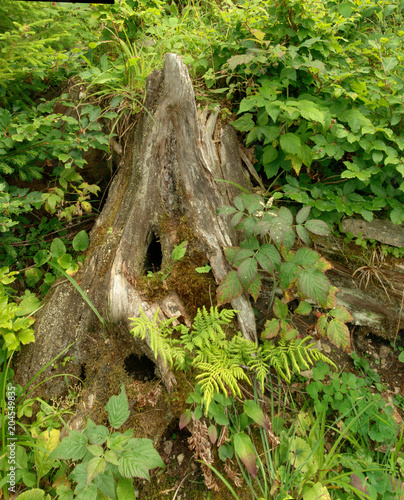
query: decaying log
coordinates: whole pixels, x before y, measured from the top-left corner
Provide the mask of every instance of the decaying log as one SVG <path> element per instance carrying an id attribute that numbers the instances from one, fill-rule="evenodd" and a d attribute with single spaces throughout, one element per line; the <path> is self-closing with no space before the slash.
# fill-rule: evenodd
<path id="1" fill-rule="evenodd" d="M 69 364 L 61 370 L 80 376 L 88 359 L 91 341 L 109 342 L 108 331 L 116 325 L 128 331 L 128 318 L 139 316 L 140 307 L 149 318 L 160 308 L 160 317 L 178 317 L 180 322 L 190 323 L 179 293 L 173 290 L 162 298 L 151 301 L 136 286 L 144 274 L 150 246 L 159 244 L 163 268 L 178 240 L 179 227 L 185 223 L 192 234 L 194 250 L 206 256 L 217 284 L 229 270 L 222 247 L 235 244 L 234 235 L 226 220 L 217 217 L 216 209 L 221 205 L 230 203 L 237 192 L 233 184 L 217 183 L 215 179 L 224 179 L 240 185 L 247 185 L 240 163 L 236 135 L 229 125 L 219 132 L 220 142 L 212 140 L 218 114 L 201 113 L 199 122 L 193 89 L 186 67 L 177 55 L 167 54 L 163 71 L 155 71 L 148 77 L 145 109 L 135 127 L 131 141 L 131 156 L 127 158 L 111 185 L 107 201 L 90 235 L 90 245 L 83 270 L 76 277 L 82 288 L 110 326 L 106 333 L 102 331 L 92 311 L 70 283 L 61 283 L 53 288 L 36 326 L 36 343 L 24 348 L 18 360 L 16 381 L 23 384 L 71 343 L 77 341 L 69 351 Z M 245 337 L 256 340 L 254 315 L 248 297 L 242 296 L 231 304 L 238 312 L 239 327 Z M 168 391 L 172 390 L 176 378 L 159 358 L 156 365 Z M 65 388 L 64 380 L 55 378 L 43 386 L 50 396 L 59 396 Z M 127 333 L 115 346 L 119 349 L 140 347 Z M 151 358 L 152 354 L 147 344 L 140 348 Z M 57 373 L 55 366 L 53 371 L 46 370 L 47 375 Z"/>

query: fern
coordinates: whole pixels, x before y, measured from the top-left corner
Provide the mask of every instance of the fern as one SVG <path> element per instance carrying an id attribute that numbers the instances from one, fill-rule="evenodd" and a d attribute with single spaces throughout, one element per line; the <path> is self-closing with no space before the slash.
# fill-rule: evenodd
<path id="1" fill-rule="evenodd" d="M 182 325 L 173 327 L 174 318 L 162 321 L 158 319 L 159 309 L 150 320 L 140 309 L 140 317 L 132 319 L 132 335 L 144 339 L 148 336 L 149 344 L 156 357 L 160 355 L 164 362 L 183 370 L 191 366 L 195 367 L 200 373 L 196 376 L 200 385 L 206 413 L 215 394 L 222 393 L 227 397 L 230 392 L 232 396 L 241 396 L 239 384 L 241 380 L 251 385 L 251 383 L 245 371 L 249 369 L 253 371 L 263 390 L 271 366 L 285 381 L 290 382 L 293 373 L 300 374 L 302 369 L 307 369 L 317 361 L 321 360 L 335 366 L 328 358 L 316 349 L 314 343 L 308 343 L 311 338 L 287 340 L 283 339 L 276 345 L 268 341 L 259 347 L 253 342 L 246 339 L 239 333 L 227 340 L 223 327 L 231 323 L 237 311 L 229 310 L 218 311 L 218 307 L 212 307 L 208 312 L 205 307 L 197 313 L 191 330 Z M 181 332 L 180 340 L 174 339 L 172 334 L 175 330 Z"/>
<path id="2" fill-rule="evenodd" d="M 241 397 L 241 392 L 239 386 L 239 381 L 243 380 L 250 384 L 250 382 L 244 371 L 235 359 L 231 357 L 224 351 L 220 349 L 211 350 L 211 357 L 209 363 L 203 362 L 197 363 L 196 366 L 202 373 L 196 376 L 199 381 L 205 404 L 207 414 L 210 403 L 215 393 L 224 393 L 227 398 L 229 390 L 233 396 L 237 395 Z"/>
<path id="3" fill-rule="evenodd" d="M 171 338 L 172 331 L 177 330 L 182 330 L 183 335 L 187 329 L 183 324 L 176 327 L 171 326 L 175 318 L 171 318 L 163 321 L 158 320 L 159 309 L 157 309 L 152 319 L 149 319 L 140 307 L 140 317 L 134 318 L 129 318 L 131 322 L 132 328 L 130 331 L 132 335 L 136 338 L 146 339 L 148 337 L 149 344 L 156 358 L 160 356 L 165 364 L 174 365 L 174 354 L 178 355 L 178 351 L 172 348 L 180 341 Z"/>

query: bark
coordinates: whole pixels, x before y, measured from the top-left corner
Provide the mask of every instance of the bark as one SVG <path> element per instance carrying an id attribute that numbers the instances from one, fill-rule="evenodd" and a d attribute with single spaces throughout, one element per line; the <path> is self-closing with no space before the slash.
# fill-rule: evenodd
<path id="1" fill-rule="evenodd" d="M 186 68 L 179 57 L 173 54 L 167 54 L 163 71 L 151 73 L 147 82 L 147 96 L 145 108 L 133 132 L 130 156 L 125 161 L 111 185 L 107 201 L 90 235 L 90 246 L 84 267 L 77 279 L 81 287 L 108 323 L 107 333 L 103 332 L 92 311 L 69 282 L 61 283 L 54 287 L 37 323 L 35 343 L 23 349 L 19 361 L 15 380 L 23 384 L 71 343 L 76 342 L 68 351 L 70 358 L 67 368 L 70 373 L 80 376 L 91 352 L 92 342 L 110 342 L 112 348 L 124 352 L 135 352 L 153 357 L 148 345 L 133 341 L 128 331 L 128 318 L 138 316 L 140 307 L 150 318 L 159 306 L 161 317 L 175 316 L 187 324 L 190 320 L 178 291 L 172 290 L 162 298 L 150 301 L 137 285 L 143 275 L 152 243 L 159 240 L 164 267 L 185 225 L 192 236 L 192 247 L 188 252 L 203 256 L 210 265 L 217 284 L 229 270 L 222 247 L 235 244 L 235 237 L 226 220 L 217 217 L 215 211 L 221 205 L 230 203 L 237 191 L 232 184 L 218 183 L 214 179 L 223 179 L 247 186 L 238 153 L 238 146 L 234 131 L 230 125 L 219 131 L 215 127 L 218 113 L 197 112 L 192 84 Z M 256 339 L 254 315 L 248 297 L 242 296 L 231 304 L 238 312 L 239 327 L 246 338 Z M 41 386 L 49 395 L 58 396 L 66 389 L 64 379 L 55 378 Z M 172 390 L 176 378 L 159 358 L 156 363 L 167 389 Z M 57 368 L 46 370 L 41 378 L 57 373 Z M 111 332 L 119 331 L 112 342 Z"/>

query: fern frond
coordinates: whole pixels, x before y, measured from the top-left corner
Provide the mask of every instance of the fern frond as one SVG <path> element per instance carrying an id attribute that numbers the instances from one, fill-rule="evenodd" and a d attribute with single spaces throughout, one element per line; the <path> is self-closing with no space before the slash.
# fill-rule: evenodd
<path id="1" fill-rule="evenodd" d="M 169 327 L 172 322 L 171 319 L 161 322 L 162 326 L 160 329 L 160 323 L 158 319 L 159 309 L 156 310 L 152 320 L 149 319 L 144 313 L 140 307 L 140 317 L 134 318 L 129 318 L 131 322 L 132 328 L 129 332 L 136 338 L 147 339 L 151 349 L 154 353 L 156 360 L 159 355 L 165 364 L 169 364 L 172 368 L 174 362 L 173 358 L 172 347 L 173 342 L 167 335 L 174 329 Z"/>
<path id="2" fill-rule="evenodd" d="M 255 372 L 257 379 L 261 385 L 262 392 L 264 392 L 264 383 L 266 378 L 269 371 L 269 363 L 266 362 L 262 351 L 262 345 L 257 349 L 255 357 L 250 358 L 248 365 L 251 369 Z"/>
<path id="3" fill-rule="evenodd" d="M 196 376 L 199 381 L 205 404 L 207 414 L 210 403 L 215 393 L 223 393 L 227 398 L 229 390 L 233 396 L 237 395 L 241 397 L 241 393 L 238 381 L 243 380 L 250 384 L 250 382 L 243 369 L 231 358 L 222 350 L 217 349 L 216 351 L 211 353 L 211 359 L 207 362 L 200 362 L 195 365 L 202 373 Z"/>

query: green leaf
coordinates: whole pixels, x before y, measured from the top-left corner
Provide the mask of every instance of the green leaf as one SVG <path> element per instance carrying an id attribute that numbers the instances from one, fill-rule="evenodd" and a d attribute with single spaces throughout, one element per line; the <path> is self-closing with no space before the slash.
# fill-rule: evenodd
<path id="1" fill-rule="evenodd" d="M 175 262 L 181 261 L 185 255 L 187 248 L 188 243 L 187 241 L 183 241 L 183 242 L 174 248 L 171 255 L 172 260 Z"/>
<path id="2" fill-rule="evenodd" d="M 211 271 L 211 267 L 210 265 L 206 265 L 204 266 L 195 268 L 195 271 L 200 274 L 205 274 L 210 272 Z"/>
<path id="3" fill-rule="evenodd" d="M 257 261 L 253 258 L 247 258 L 240 264 L 237 270 L 237 274 L 240 282 L 242 286 L 247 291 L 249 287 L 253 282 L 257 274 Z"/>
<path id="4" fill-rule="evenodd" d="M 299 210 L 296 216 L 296 223 L 299 224 L 303 224 L 307 219 L 309 215 L 311 210 L 311 206 L 304 206 L 303 208 Z"/>
<path id="5" fill-rule="evenodd" d="M 261 290 L 261 279 L 259 273 L 257 273 L 253 281 L 249 286 L 247 290 L 248 292 L 253 298 L 255 302 L 258 300 L 259 294 Z"/>
<path id="6" fill-rule="evenodd" d="M 87 485 L 92 482 L 95 477 L 99 474 L 105 471 L 106 466 L 106 462 L 104 458 L 101 456 L 97 456 L 89 460 L 89 461 L 87 465 Z"/>
<path id="7" fill-rule="evenodd" d="M 268 339 L 274 338 L 278 335 L 280 327 L 280 322 L 278 319 L 274 318 L 266 321 L 264 330 L 261 335 L 264 339 Z"/>
<path id="8" fill-rule="evenodd" d="M 318 482 L 313 485 L 303 487 L 303 500 L 331 500 L 331 497 L 326 487 L 319 482 Z"/>
<path id="9" fill-rule="evenodd" d="M 255 422 L 259 425 L 269 431 L 269 425 L 265 417 L 263 412 L 257 403 L 253 400 L 244 400 L 244 410 L 247 415 Z"/>
<path id="10" fill-rule="evenodd" d="M 287 263 L 282 263 L 280 268 L 279 279 L 280 285 L 283 290 L 286 290 L 293 281 L 298 277 L 299 273 L 299 267 L 293 262 L 285 262 Z"/>
<path id="11" fill-rule="evenodd" d="M 278 150 L 275 148 L 269 145 L 267 145 L 264 149 L 262 160 L 264 164 L 268 164 L 276 160 L 278 156 Z"/>
<path id="12" fill-rule="evenodd" d="M 316 252 L 307 247 L 303 247 L 296 252 L 294 260 L 296 264 L 304 267 L 313 266 L 320 260 L 320 255 Z"/>
<path id="13" fill-rule="evenodd" d="M 294 155 L 298 155 L 299 156 L 301 152 L 301 141 L 299 137 L 295 134 L 291 133 L 286 133 L 280 137 L 280 144 L 284 152 Z"/>
<path id="14" fill-rule="evenodd" d="M 312 460 L 314 459 L 310 445 L 303 439 L 295 436 L 290 442 L 289 453 L 289 459 L 292 466 L 297 469 L 301 469 L 303 473 L 304 472 L 308 472 L 311 467 L 310 459 Z"/>
<path id="15" fill-rule="evenodd" d="M 296 314 L 304 315 L 308 315 L 311 313 L 312 309 L 311 304 L 306 301 L 301 301 L 295 311 Z"/>
<path id="16" fill-rule="evenodd" d="M 330 230 L 328 225 L 323 221 L 315 219 L 311 219 L 313 220 L 308 220 L 304 225 L 306 229 L 313 233 L 317 235 L 323 236 L 327 236 L 330 234 Z"/>
<path id="17" fill-rule="evenodd" d="M 27 293 L 29 291 L 26 291 L 26 294 L 22 299 L 16 312 L 15 315 L 17 317 L 25 316 L 34 312 L 40 307 L 41 301 L 36 297 L 34 293 Z"/>
<path id="18" fill-rule="evenodd" d="M 41 489 L 37 488 L 33 488 L 18 495 L 18 499 L 21 500 L 44 500 L 45 495 L 45 491 Z"/>
<path id="19" fill-rule="evenodd" d="M 404 351 L 402 351 L 398 357 L 398 360 L 403 363 L 404 363 Z"/>
<path id="20" fill-rule="evenodd" d="M 230 302 L 235 299 L 239 297 L 243 290 L 241 283 L 238 277 L 237 271 L 230 271 L 223 279 L 218 288 L 216 293 L 217 297 L 218 305 L 221 305 Z"/>
<path id="21" fill-rule="evenodd" d="M 330 311 L 330 315 L 335 318 L 337 318 L 342 321 L 345 322 L 351 322 L 354 320 L 353 319 L 352 315 L 348 312 L 346 308 L 342 306 L 337 306 Z"/>
<path id="22" fill-rule="evenodd" d="M 306 297 L 311 299 L 315 301 L 319 304 L 323 306 L 326 302 L 330 286 L 329 282 L 326 276 L 320 271 L 316 269 L 310 268 L 300 270 L 298 278 L 298 282 L 300 290 L 304 295 Z"/>
<path id="23" fill-rule="evenodd" d="M 294 103 L 298 108 L 302 117 L 308 120 L 320 123 L 324 126 L 325 124 L 325 118 L 324 114 L 321 110 L 317 108 L 315 103 L 311 101 L 306 100 L 302 100 Z"/>
<path id="24" fill-rule="evenodd" d="M 57 260 L 58 264 L 63 268 L 61 269 L 67 269 L 72 265 L 73 261 L 72 257 L 70 254 L 66 254 L 65 252 L 65 254 L 58 258 Z"/>
<path id="25" fill-rule="evenodd" d="M 136 500 L 136 497 L 133 484 L 133 480 L 132 480 L 128 478 L 120 478 L 118 484 L 116 491 L 117 496 L 117 500 Z"/>
<path id="26" fill-rule="evenodd" d="M 281 258 L 279 253 L 275 246 L 271 244 L 263 244 L 258 251 L 255 256 L 256 259 L 262 268 L 266 271 L 272 274 L 274 270 L 279 270 L 281 261 Z"/>
<path id="27" fill-rule="evenodd" d="M 274 304 L 273 311 L 276 317 L 283 320 L 287 318 L 289 310 L 287 305 L 277 298 L 275 298 L 275 302 Z"/>
<path id="28" fill-rule="evenodd" d="M 35 263 L 35 265 L 39 267 L 46 263 L 52 256 L 52 254 L 47 250 L 39 250 L 35 255 L 33 259 Z"/>
<path id="29" fill-rule="evenodd" d="M 306 245 L 309 245 L 310 243 L 310 237 L 308 232 L 305 228 L 305 227 L 301 225 L 297 225 L 295 229 L 298 236 Z"/>
<path id="30" fill-rule="evenodd" d="M 394 225 L 398 225 L 404 222 L 404 208 L 401 206 L 397 206 L 392 210 L 390 214 L 390 218 Z"/>
<path id="31" fill-rule="evenodd" d="M 66 253 L 66 248 L 64 244 L 61 239 L 57 238 L 55 238 L 52 243 L 50 249 L 53 258 L 57 260 L 58 259 Z"/>
<path id="32" fill-rule="evenodd" d="M 107 498 L 111 499 L 116 498 L 115 493 L 116 484 L 114 476 L 112 472 L 107 469 L 106 472 L 100 473 L 94 478 L 94 484 L 103 495 Z M 57 499 L 60 500 L 62 499 Z"/>
<path id="33" fill-rule="evenodd" d="M 231 123 L 235 129 L 240 131 L 243 132 L 247 132 L 251 130 L 255 125 L 255 124 L 250 113 L 245 113 L 239 118 L 235 121 L 231 122 Z"/>
<path id="34" fill-rule="evenodd" d="M 28 268 L 30 269 L 26 269 L 24 273 L 26 278 L 27 284 L 29 287 L 33 287 L 39 282 L 43 275 L 42 271 L 36 268 Z"/>
<path id="35" fill-rule="evenodd" d="M 111 425 L 113 427 L 116 429 L 122 426 L 124 422 L 128 419 L 130 413 L 129 408 L 128 402 L 125 390 L 124 384 L 122 384 L 121 389 L 121 393 L 117 396 L 112 396 L 109 400 L 105 408 L 108 413 L 108 418 Z"/>
<path id="36" fill-rule="evenodd" d="M 83 252 L 88 249 L 89 243 L 89 237 L 86 231 L 84 230 L 83 230 L 76 234 L 76 235 L 73 240 L 72 244 L 74 249 L 75 250 L 79 252 Z"/>
<path id="37" fill-rule="evenodd" d="M 69 436 L 64 438 L 56 448 L 51 454 L 49 458 L 53 458 L 68 459 L 75 461 L 81 460 L 87 452 L 87 447 L 88 441 L 86 436 L 80 432 L 76 431 L 70 431 Z"/>
<path id="38" fill-rule="evenodd" d="M 237 212 L 237 209 L 235 207 L 226 205 L 219 207 L 216 211 L 216 213 L 221 216 L 232 215 Z"/>
<path id="39" fill-rule="evenodd" d="M 236 453 L 240 459 L 242 461 L 253 478 L 256 479 L 257 475 L 256 457 L 255 450 L 252 443 L 250 438 L 245 433 L 241 432 L 234 435 L 234 448 Z"/>
<path id="40" fill-rule="evenodd" d="M 350 337 L 349 330 L 346 324 L 338 318 L 334 318 L 329 322 L 327 330 L 327 336 L 337 347 L 341 347 L 346 350 L 350 344 Z"/>

